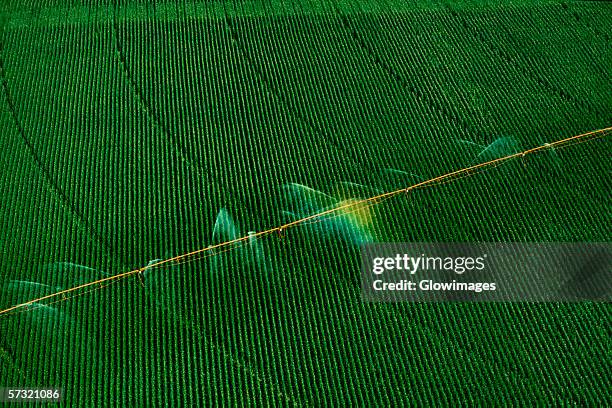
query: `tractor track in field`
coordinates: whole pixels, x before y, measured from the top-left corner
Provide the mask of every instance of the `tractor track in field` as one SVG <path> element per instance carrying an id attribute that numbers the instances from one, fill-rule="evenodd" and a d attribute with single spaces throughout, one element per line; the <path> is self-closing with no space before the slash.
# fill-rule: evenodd
<path id="1" fill-rule="evenodd" d="M 611 38 L 609 34 L 601 31 L 595 27 L 591 25 L 588 21 L 584 21 L 577 12 L 573 10 L 569 10 L 568 2 L 563 1 L 560 4 L 563 9 L 568 13 L 570 13 L 576 22 L 588 28 L 596 35 L 602 38 L 607 42 L 611 42 Z"/>
<path id="2" fill-rule="evenodd" d="M 119 34 L 119 24 L 116 8 L 113 14 L 112 30 L 113 32 L 115 50 L 122 71 L 130 87 L 136 95 L 136 101 L 154 127 L 158 128 L 170 143 L 175 153 L 179 158 L 183 162 L 202 180 L 209 184 L 215 183 L 210 172 L 201 166 L 193 163 L 187 156 L 183 150 L 175 142 L 170 131 L 166 127 L 156 114 L 151 104 L 148 102 L 133 76 L 127 63 L 127 59 L 126 54 L 123 49 Z M 200 169 L 206 173 L 203 175 Z"/>
<path id="3" fill-rule="evenodd" d="M 123 47 L 119 30 L 119 23 L 117 5 L 115 0 L 113 4 L 112 33 L 116 56 L 118 60 L 122 72 L 135 95 L 135 99 L 137 104 L 151 123 L 153 127 L 158 129 L 170 145 L 173 152 L 201 182 L 219 192 L 223 192 L 224 190 L 208 169 L 201 165 L 191 160 L 188 155 L 177 143 L 174 136 L 156 113 L 151 104 L 144 95 L 144 93 L 134 77 L 128 63 L 126 53 Z M 225 205 L 229 205 L 235 199 L 234 209 L 236 207 L 244 209 L 248 208 L 243 195 L 238 193 L 232 192 L 231 197 L 225 193 L 221 202 Z"/>
<path id="4" fill-rule="evenodd" d="M 559 86 L 554 84 L 551 79 L 549 82 L 559 93 L 564 92 L 573 100 L 576 105 L 581 106 L 585 109 L 599 117 L 601 115 L 605 115 L 604 111 L 595 106 L 590 104 L 588 100 L 584 100 L 576 96 L 572 95 L 571 91 L 565 91 Z M 522 51 L 520 44 L 516 42 L 516 37 L 511 30 L 508 29 L 507 21 L 500 20 L 501 23 L 508 42 L 516 52 L 516 54 L 526 56 Z M 589 61 L 596 71 L 603 77 L 609 80 L 610 75 L 603 70 L 598 64 L 594 63 L 594 57 L 590 48 L 585 46 L 584 50 L 590 57 Z M 524 20 L 526 26 L 536 29 L 531 22 Z M 533 76 L 537 76 L 537 73 L 533 72 Z M 548 80 L 546 78 L 542 77 L 544 80 Z M 602 118 L 606 120 L 609 118 Z M 500 52 L 504 53 L 501 49 Z"/>
<path id="5" fill-rule="evenodd" d="M 566 91 L 561 87 L 553 83 L 553 79 L 549 81 L 546 77 L 541 77 L 543 81 L 548 82 L 552 88 L 546 90 L 550 93 L 557 94 L 567 103 L 571 103 L 593 114 L 597 117 L 605 116 L 605 112 L 589 102 L 589 100 L 585 100 L 573 95 L 571 91 Z M 522 55 L 528 58 L 531 58 L 523 52 L 520 43 L 517 42 L 515 34 L 509 29 L 507 24 L 508 20 L 499 20 L 508 43 L 515 50 L 517 55 Z M 595 71 L 604 79 L 610 80 L 610 74 L 605 71 L 594 61 L 597 57 L 594 56 L 590 47 L 586 46 L 582 49 L 589 57 L 588 61 Z M 532 71 L 533 77 L 529 77 L 533 82 L 536 81 L 541 85 L 537 72 Z M 530 21 L 524 20 L 525 25 L 535 30 L 538 30 Z M 509 53 L 505 53 L 500 47 L 499 52 L 512 58 Z M 569 97 L 565 99 L 561 94 L 564 93 Z M 608 118 L 603 117 L 604 122 L 608 123 Z M 547 63 L 543 60 L 542 66 Z M 518 68 L 518 63 L 513 65 Z M 479 41 L 487 41 L 480 38 Z"/>
<path id="6" fill-rule="evenodd" d="M 368 155 L 357 155 L 344 149 L 338 141 L 310 120 L 293 108 L 286 98 L 283 95 L 271 82 L 266 76 L 264 72 L 247 53 L 240 41 L 238 34 L 226 12 L 225 25 L 231 37 L 234 44 L 242 57 L 255 72 L 258 78 L 275 98 L 281 102 L 286 108 L 289 115 L 299 122 L 303 123 L 308 129 L 322 138 L 325 143 L 332 146 L 346 157 L 348 157 L 355 166 L 365 168 L 374 173 L 378 173 L 382 168 L 370 159 Z M 365 158 L 365 163 L 359 158 Z"/>
<path id="7" fill-rule="evenodd" d="M 464 132 L 466 136 L 472 136 L 470 140 L 477 140 L 473 136 L 478 135 L 482 136 L 481 132 L 439 103 L 434 99 L 427 96 L 395 69 L 381 58 L 352 25 L 349 18 L 340 10 L 336 2 L 332 2 L 332 6 L 335 13 L 340 20 L 343 27 L 349 33 L 351 38 L 375 65 L 381 69 L 401 87 L 406 90 L 421 102 L 427 105 L 442 116 L 449 120 Z M 482 141 L 487 138 L 481 137 Z"/>
<path id="8" fill-rule="evenodd" d="M 122 259 L 112 248 L 108 242 L 87 220 L 54 179 L 51 172 L 38 154 L 33 144 L 27 136 L 24 128 L 18 116 L 17 111 L 10 92 L 4 58 L 4 38 L 0 39 L 0 80 L 2 83 L 2 90 L 6 104 L 8 107 L 15 126 L 26 150 L 29 155 L 42 176 L 45 184 L 52 194 L 68 212 L 72 215 L 72 219 L 76 221 L 77 226 L 93 244 L 97 246 L 106 256 L 107 260 L 113 265 L 115 259 Z M 125 264 L 120 260 L 119 264 Z"/>
<path id="9" fill-rule="evenodd" d="M 516 62 L 516 59 L 509 53 L 501 49 L 492 42 L 486 39 L 484 35 L 473 28 L 466 19 L 461 17 L 460 13 L 455 8 L 445 0 L 444 5 L 453 18 L 459 21 L 466 31 L 483 44 L 491 53 L 507 63 L 513 66 L 526 77 L 552 95 L 559 97 L 566 102 L 592 113 L 606 123 L 612 122 L 612 117 L 607 117 L 604 112 L 588 102 L 577 97 L 568 91 L 560 87 L 556 86 L 553 82 L 523 65 Z M 516 53 L 520 55 L 520 51 L 516 50 Z"/>
<path id="10" fill-rule="evenodd" d="M 606 42 L 610 42 L 610 37 L 608 34 L 601 32 L 594 27 L 590 25 L 588 21 L 583 21 L 580 17 L 577 12 L 569 10 L 567 2 L 562 2 L 561 5 L 563 10 L 567 13 L 571 13 L 572 16 L 575 22 L 589 29 L 597 36 L 603 38 Z M 594 61 L 595 57 L 591 49 L 588 44 L 584 44 L 584 50 L 589 54 L 591 65 L 594 66 L 598 73 L 609 82 L 612 78 L 611 74 L 607 71 L 606 71 L 599 65 Z"/>

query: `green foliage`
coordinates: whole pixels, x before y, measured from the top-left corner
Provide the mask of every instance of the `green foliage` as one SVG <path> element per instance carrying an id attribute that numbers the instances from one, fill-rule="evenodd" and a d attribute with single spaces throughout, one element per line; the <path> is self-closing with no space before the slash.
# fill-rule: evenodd
<path id="1" fill-rule="evenodd" d="M 612 103 L 610 91 L 612 10 L 605 2 L 440 2 L 422 1 L 304 2 L 52 1 L 1 3 L 2 34 L 0 52 L 0 307 L 140 267 L 143 273 L 76 297 L 0 319 L 0 386 L 63 386 L 68 392 L 66 406 L 310 405 L 314 406 L 489 405 L 604 405 L 609 378 L 606 362 L 609 308 L 599 304 L 364 304 L 359 293 L 359 244 L 376 241 L 602 241 L 610 240 L 610 137 L 558 150 L 549 149 L 464 179 L 411 192 L 373 207 L 350 206 L 356 199 L 402 188 L 453 170 L 597 128 L 610 126 Z M 225 253 L 154 267 L 155 262 L 346 205 L 345 209 L 279 236 L 253 237 Z"/>

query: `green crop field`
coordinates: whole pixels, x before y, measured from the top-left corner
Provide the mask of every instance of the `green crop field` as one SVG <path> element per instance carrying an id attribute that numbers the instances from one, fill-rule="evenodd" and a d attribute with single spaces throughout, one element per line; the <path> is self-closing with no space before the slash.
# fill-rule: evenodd
<path id="1" fill-rule="evenodd" d="M 483 162 L 612 125 L 612 3 L 601 1 L 481 1 L 309 0 L 269 1 L 3 0 L 0 9 L 0 309 L 260 231 Z M 376 242 L 608 242 L 612 234 L 612 141 L 608 135 L 561 149 L 552 149 L 447 183 L 442 183 L 274 233 L 195 257 L 51 298 L 0 316 L 0 387 L 62 387 L 67 406 L 303 405 L 308 406 L 494 405 L 603 406 L 611 404 L 610 303 L 365 303 L 360 298 L 360 244 Z"/>

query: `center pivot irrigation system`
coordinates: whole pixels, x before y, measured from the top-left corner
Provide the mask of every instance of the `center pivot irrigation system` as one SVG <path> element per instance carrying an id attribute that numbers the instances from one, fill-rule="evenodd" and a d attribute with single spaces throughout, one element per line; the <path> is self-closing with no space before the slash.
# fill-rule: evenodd
<path id="1" fill-rule="evenodd" d="M 570 146 L 609 135 L 612 130 L 611 126 L 552 142 L 536 147 L 447 173 L 397 190 L 387 192 L 364 199 L 351 201 L 347 203 L 282 225 L 258 232 L 252 232 L 245 236 L 213 245 L 187 253 L 152 263 L 144 267 L 121 273 L 76 286 L 18 304 L 0 311 L 0 317 L 28 311 L 37 307 L 67 300 L 93 290 L 100 289 L 125 278 L 137 276 L 141 278 L 146 270 L 169 265 L 177 265 L 213 256 L 233 249 L 242 244 L 246 244 L 254 239 L 274 234 L 283 237 L 288 229 L 324 220 L 340 213 L 344 213 L 360 209 L 365 205 L 369 206 L 378 204 L 387 199 L 410 192 L 410 191 L 470 176 L 489 168 L 504 164 L 515 159 L 523 159 L 528 155 L 551 149 L 557 149 Z M 41 304 L 44 301 L 48 303 Z"/>

